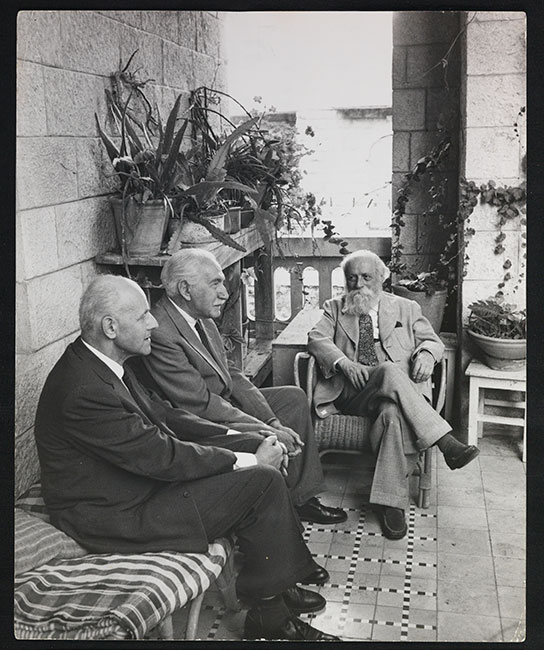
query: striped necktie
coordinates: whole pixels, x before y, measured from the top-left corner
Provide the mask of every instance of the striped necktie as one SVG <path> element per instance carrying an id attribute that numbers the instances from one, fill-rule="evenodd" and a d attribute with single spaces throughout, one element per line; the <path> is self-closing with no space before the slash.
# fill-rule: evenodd
<path id="1" fill-rule="evenodd" d="M 374 366 L 378 365 L 378 361 L 373 334 L 373 325 L 371 316 L 368 314 L 362 314 L 359 319 L 359 330 L 358 353 L 357 361 L 360 363 L 367 366 Z"/>

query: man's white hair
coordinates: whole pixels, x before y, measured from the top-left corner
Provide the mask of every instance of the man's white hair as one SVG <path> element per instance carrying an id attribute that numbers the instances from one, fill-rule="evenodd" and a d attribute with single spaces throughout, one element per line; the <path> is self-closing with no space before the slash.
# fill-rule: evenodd
<path id="1" fill-rule="evenodd" d="M 91 336 L 97 332 L 103 317 L 107 315 L 117 315 L 126 302 L 126 288 L 131 287 L 136 289 L 146 296 L 139 284 L 123 276 L 108 274 L 96 276 L 85 290 L 81 298 L 79 308 L 79 318 L 81 333 L 84 338 Z"/>
<path id="2" fill-rule="evenodd" d="M 189 284 L 195 283 L 198 278 L 202 273 L 202 266 L 205 264 L 211 264 L 220 268 L 216 258 L 213 254 L 203 249 L 193 248 L 187 248 L 176 252 L 171 256 L 165 264 L 161 273 L 161 281 L 166 293 L 169 298 L 175 298 L 178 294 L 178 286 L 180 281 L 184 280 Z"/>
<path id="3" fill-rule="evenodd" d="M 340 265 L 346 277 L 347 269 L 351 263 L 351 262 L 361 258 L 372 260 L 377 275 L 381 280 L 383 282 L 389 277 L 390 273 L 389 269 L 381 259 L 380 257 L 370 250 L 361 249 L 345 256 L 342 260 Z"/>

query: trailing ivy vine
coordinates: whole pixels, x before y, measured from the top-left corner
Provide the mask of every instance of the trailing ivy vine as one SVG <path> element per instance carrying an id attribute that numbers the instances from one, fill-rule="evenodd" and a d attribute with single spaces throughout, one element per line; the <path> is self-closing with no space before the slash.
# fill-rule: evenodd
<path id="1" fill-rule="evenodd" d="M 465 224 L 469 223 L 470 216 L 478 202 L 492 206 L 497 208 L 497 220 L 496 225 L 498 232 L 495 238 L 494 255 L 500 255 L 506 251 L 505 242 L 507 235 L 504 227 L 511 222 L 519 217 L 519 223 L 522 228 L 519 234 L 521 238 L 521 248 L 526 249 L 526 204 L 527 194 L 525 180 L 517 186 L 499 186 L 492 180 L 478 186 L 472 181 L 461 178 L 460 187 L 459 217 Z M 496 296 L 505 295 L 503 290 L 512 277 L 511 271 L 512 261 L 508 256 L 503 263 L 503 276 L 497 286 Z M 513 288 L 513 292 L 517 291 L 521 285 L 525 276 L 526 256 L 526 251 L 524 250 L 520 263 L 520 270 Z M 466 227 L 464 232 L 465 236 L 464 249 L 464 275 L 466 275 L 469 257 L 466 251 L 466 246 L 476 231 L 471 227 Z"/>

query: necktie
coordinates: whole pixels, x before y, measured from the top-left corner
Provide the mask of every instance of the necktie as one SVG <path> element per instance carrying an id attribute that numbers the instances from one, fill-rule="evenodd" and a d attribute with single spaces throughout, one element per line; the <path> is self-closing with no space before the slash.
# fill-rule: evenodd
<path id="1" fill-rule="evenodd" d="M 211 350 L 210 344 L 206 334 L 203 326 L 200 320 L 197 320 L 195 324 L 195 328 L 202 343 L 209 353 L 213 356 Z"/>
<path id="2" fill-rule="evenodd" d="M 138 390 L 138 386 L 137 383 L 132 381 L 129 373 L 125 371 L 122 381 L 130 394 L 142 412 L 142 415 L 149 424 L 155 423 L 149 413 L 149 405 L 146 400 L 142 390 Z"/>
<path id="3" fill-rule="evenodd" d="M 362 314 L 359 319 L 359 331 L 358 354 L 358 362 L 364 365 L 370 366 L 374 366 L 378 365 L 378 360 L 376 352 L 373 334 L 373 325 L 371 316 L 368 314 Z"/>

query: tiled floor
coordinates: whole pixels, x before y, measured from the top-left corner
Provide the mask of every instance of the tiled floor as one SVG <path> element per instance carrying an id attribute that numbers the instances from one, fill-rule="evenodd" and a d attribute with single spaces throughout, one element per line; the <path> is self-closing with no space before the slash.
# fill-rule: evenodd
<path id="1" fill-rule="evenodd" d="M 329 505 L 341 505 L 349 511 L 348 521 L 336 527 L 306 524 L 305 536 L 317 562 L 328 569 L 331 581 L 319 589 L 328 601 L 326 609 L 316 615 L 302 615 L 316 627 L 346 640 L 407 641 L 523 641 L 525 633 L 525 465 L 521 462 L 518 446 L 509 433 L 487 433 L 480 442 L 481 455 L 462 470 L 450 471 L 438 450 L 433 455 L 433 482 L 430 509 L 420 510 L 412 505 L 407 516 L 409 530 L 404 540 L 392 541 L 382 536 L 376 513 L 367 505 L 372 466 L 363 466 L 363 457 L 334 454 L 324 458 L 328 491 L 321 499 Z M 240 639 L 245 612 L 226 612 L 218 593 L 212 589 L 205 597 L 197 638 L 211 640 Z M 182 610 L 174 618 L 178 638 L 182 638 L 186 613 Z"/>

